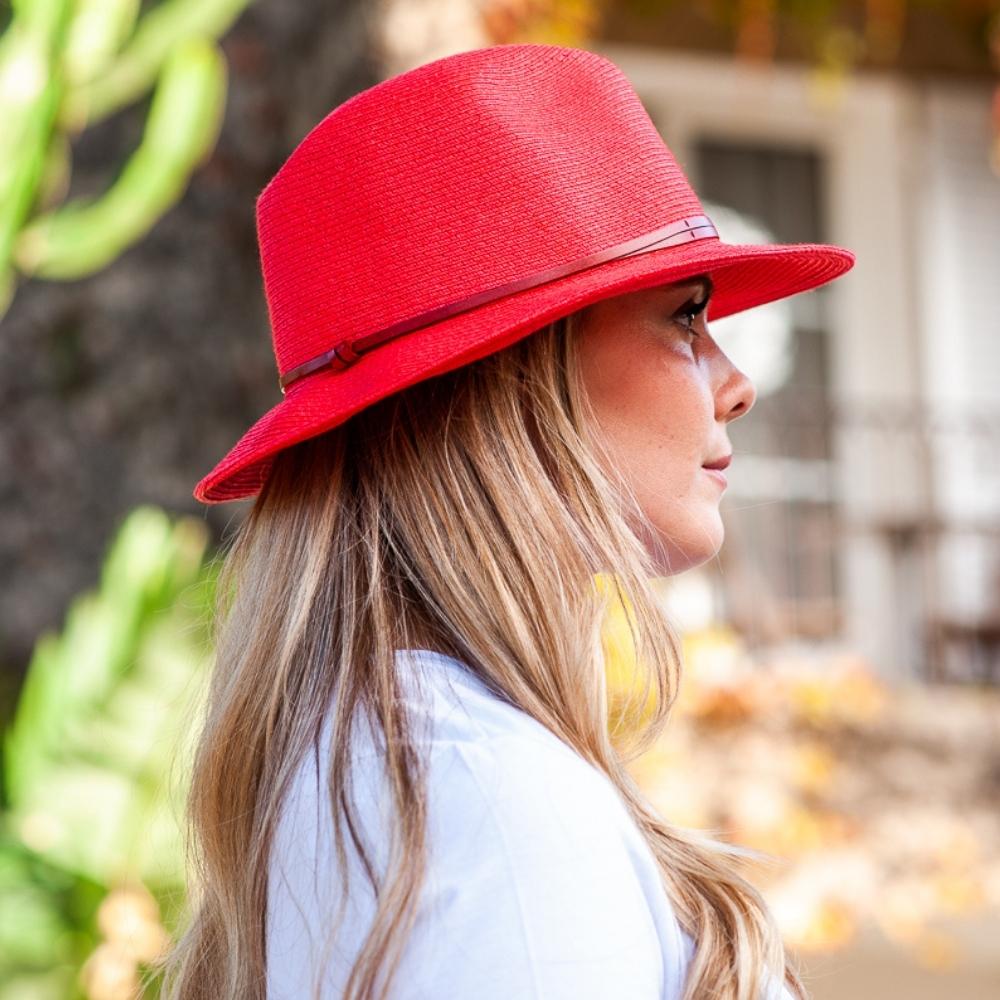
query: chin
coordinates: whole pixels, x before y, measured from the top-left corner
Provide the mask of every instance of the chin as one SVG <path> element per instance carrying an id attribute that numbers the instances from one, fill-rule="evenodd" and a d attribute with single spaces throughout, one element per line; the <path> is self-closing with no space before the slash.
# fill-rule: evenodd
<path id="1" fill-rule="evenodd" d="M 643 541 L 654 562 L 657 572 L 663 575 L 675 575 L 703 564 L 714 558 L 721 548 L 724 540 L 724 527 L 718 513 L 712 518 L 707 518 L 703 521 L 685 526 L 686 530 L 682 533 L 653 525 Z"/>

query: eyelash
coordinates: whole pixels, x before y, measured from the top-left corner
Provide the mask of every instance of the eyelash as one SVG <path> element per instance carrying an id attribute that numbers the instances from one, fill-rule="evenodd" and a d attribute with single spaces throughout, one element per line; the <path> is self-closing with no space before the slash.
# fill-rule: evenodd
<path id="1" fill-rule="evenodd" d="M 690 300 L 677 310 L 673 317 L 675 321 L 685 317 L 689 318 L 692 324 L 697 316 L 703 312 L 708 305 L 709 299 L 707 298 L 701 302 L 697 302 Z M 698 337 L 698 333 L 692 327 L 681 324 L 686 332 Z"/>

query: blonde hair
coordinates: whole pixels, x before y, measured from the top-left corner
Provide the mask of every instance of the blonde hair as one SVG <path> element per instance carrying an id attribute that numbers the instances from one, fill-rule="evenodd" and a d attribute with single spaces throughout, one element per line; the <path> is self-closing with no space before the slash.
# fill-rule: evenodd
<path id="1" fill-rule="evenodd" d="M 650 585 L 652 562 L 640 538 L 642 516 L 604 451 L 578 375 L 574 313 L 486 357 L 381 400 L 337 428 L 278 453 L 264 488 L 237 533 L 221 567 L 215 622 L 216 654 L 205 723 L 197 746 L 188 806 L 193 918 L 164 964 L 164 995 L 172 1000 L 263 1000 L 265 993 L 265 916 L 269 854 L 285 792 L 303 755 L 318 743 L 325 715 L 334 713 L 328 787 L 338 863 L 347 872 L 342 815 L 360 852 L 348 806 L 351 729 L 365 714 L 383 741 L 396 818 L 391 866 L 382 885 L 368 866 L 378 908 L 343 995 L 348 1000 L 379 1000 L 387 994 L 416 914 L 424 871 L 427 812 L 424 763 L 401 700 L 395 650 L 432 649 L 453 656 L 607 775 L 646 838 L 661 870 L 663 885 L 682 925 L 697 941 L 684 997 L 747 1000 L 759 996 L 762 976 L 778 976 L 801 998 L 805 993 L 760 894 L 736 869 L 751 852 L 669 824 L 650 806 L 624 766 L 653 743 L 668 720 L 680 678 L 680 643 Z M 644 703 L 656 706 L 641 729 L 610 727 L 600 636 L 609 590 L 627 603 Z M 595 574 L 611 574 L 612 588 L 594 587 Z"/>

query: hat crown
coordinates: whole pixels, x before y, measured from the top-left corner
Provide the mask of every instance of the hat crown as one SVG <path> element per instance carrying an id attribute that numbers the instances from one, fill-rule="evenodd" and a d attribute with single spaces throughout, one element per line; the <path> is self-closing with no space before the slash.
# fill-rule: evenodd
<path id="1" fill-rule="evenodd" d="M 379 83 L 335 108 L 304 138 L 257 200 L 257 227 L 274 350 L 280 374 L 344 339 L 382 329 L 400 319 L 592 254 L 701 211 L 702 205 L 623 72 L 606 58 L 583 49 L 529 44 L 496 46 L 445 57 Z"/>

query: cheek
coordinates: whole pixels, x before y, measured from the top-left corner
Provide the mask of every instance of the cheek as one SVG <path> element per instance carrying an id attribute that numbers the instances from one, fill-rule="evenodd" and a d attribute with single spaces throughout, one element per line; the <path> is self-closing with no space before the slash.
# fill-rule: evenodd
<path id="1" fill-rule="evenodd" d="M 639 530 L 664 573 L 680 572 L 711 557 L 722 544 L 722 528 L 718 507 L 720 491 L 700 467 L 712 445 L 714 405 L 706 383 L 693 358 L 671 354 L 666 360 L 662 353 L 643 364 L 603 369 L 595 387 L 593 402 L 612 465 L 621 472 L 633 492 L 644 517 Z"/>
<path id="2" fill-rule="evenodd" d="M 689 359 L 672 357 L 666 360 L 658 359 L 649 364 L 633 366 L 614 380 L 609 376 L 595 408 L 613 456 L 627 472 L 638 494 L 681 495 L 699 469 L 710 443 L 712 411 L 710 398 L 694 363 Z"/>

